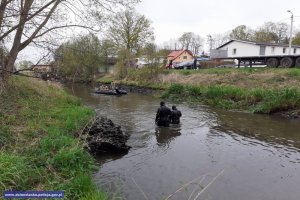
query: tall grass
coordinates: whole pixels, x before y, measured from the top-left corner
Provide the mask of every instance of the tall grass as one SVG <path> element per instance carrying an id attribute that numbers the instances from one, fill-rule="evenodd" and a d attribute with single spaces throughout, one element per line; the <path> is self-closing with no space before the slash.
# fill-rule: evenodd
<path id="1" fill-rule="evenodd" d="M 298 89 L 294 88 L 287 88 L 283 89 L 273 89 L 265 90 L 263 96 L 262 94 L 262 99 L 258 104 L 253 110 L 256 113 L 265 113 L 269 114 L 274 113 L 280 111 L 284 111 L 290 109 L 299 108 L 300 104 L 300 93 Z"/>
<path id="2" fill-rule="evenodd" d="M 275 112 L 284 111 L 290 109 L 300 108 L 300 93 L 299 89 L 295 88 L 271 89 L 258 88 L 254 89 L 242 89 L 237 87 L 227 86 L 210 86 L 206 87 L 200 86 L 183 85 L 179 84 L 173 84 L 168 88 L 162 96 L 164 98 L 169 98 L 173 100 L 181 101 L 185 101 L 202 102 L 212 105 L 227 109 L 249 109 L 255 113 L 259 113 L 270 114 Z"/>
<path id="3" fill-rule="evenodd" d="M 28 178 L 32 173 L 32 169 L 29 164 L 25 157 L 15 155 L 8 153 L 1 152 L 0 155 L 0 189 L 1 191 L 6 190 L 17 189 L 22 190 L 20 189 L 25 189 L 25 186 L 30 182 Z"/>
<path id="4" fill-rule="evenodd" d="M 149 67 L 144 67 L 140 69 L 128 68 L 127 70 L 127 74 L 125 78 L 126 80 L 137 81 L 143 84 L 151 82 L 156 82 L 157 80 L 157 76 L 162 73 L 164 73 L 165 69 L 164 68 L 160 68 L 156 66 L 147 66 Z"/>
<path id="5" fill-rule="evenodd" d="M 285 72 L 286 74 L 287 75 L 291 77 L 300 77 L 300 69 L 299 68 L 295 68 L 293 69 L 289 69 Z"/>
<path id="6" fill-rule="evenodd" d="M 98 191 L 92 181 L 91 174 L 95 167 L 95 161 L 83 148 L 83 143 L 74 136 L 94 115 L 93 111 L 80 105 L 80 101 L 64 92 L 61 87 L 36 80 L 16 77 L 10 79 L 8 84 L 6 93 L 1 94 L 0 99 L 0 148 L 2 151 L 0 154 L 0 191 L 9 189 L 14 190 L 65 190 L 65 199 L 107 199 L 106 195 Z"/>

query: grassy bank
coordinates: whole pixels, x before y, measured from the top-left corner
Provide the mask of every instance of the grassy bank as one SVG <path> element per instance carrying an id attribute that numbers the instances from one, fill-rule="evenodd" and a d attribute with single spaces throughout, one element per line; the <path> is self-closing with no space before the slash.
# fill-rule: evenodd
<path id="1" fill-rule="evenodd" d="M 269 68 L 218 68 L 195 70 L 164 70 L 162 69 L 155 74 L 150 74 L 149 69 L 129 69 L 127 75 L 124 79 L 118 81 L 122 84 L 127 84 L 139 86 L 144 86 L 156 89 L 161 89 L 165 90 L 162 98 L 168 98 L 179 101 L 186 101 L 199 102 L 227 109 L 238 109 L 249 110 L 255 113 L 264 113 L 268 114 L 290 110 L 295 110 L 300 108 L 300 69 L 285 69 L 279 68 L 275 69 Z"/>
<path id="2" fill-rule="evenodd" d="M 9 190 L 61 190 L 65 191 L 65 199 L 108 199 L 104 193 L 98 192 L 91 178 L 91 174 L 95 167 L 93 158 L 84 150 L 82 142 L 75 138 L 74 134 L 79 132 L 82 128 L 94 115 L 93 111 L 80 105 L 80 100 L 65 93 L 60 86 L 46 83 L 38 80 L 16 77 L 12 77 L 6 87 L 6 92 L 0 94 L 0 191 Z"/>
<path id="3" fill-rule="evenodd" d="M 163 95 L 164 98 L 168 98 L 177 101 L 203 102 L 204 103 L 222 108 L 229 109 L 244 109 L 249 110 L 255 113 L 271 114 L 277 112 L 300 108 L 300 93 L 299 89 L 295 88 L 275 89 L 264 89 L 260 88 L 246 89 L 242 89 L 238 87 L 228 86 L 199 86 L 176 84 L 172 84 L 166 91 Z"/>
<path id="4" fill-rule="evenodd" d="M 126 74 L 125 78 L 120 79 L 117 75 L 107 75 L 97 79 L 96 82 L 97 82 L 105 84 L 109 84 L 113 81 L 117 82 L 116 83 L 125 85 L 141 87 L 146 87 L 152 89 L 167 89 L 168 85 L 162 82 L 158 79 L 158 76 L 169 73 L 169 71 L 164 69 L 160 68 L 154 70 L 150 68 L 137 69 L 131 68 L 126 69 Z"/>

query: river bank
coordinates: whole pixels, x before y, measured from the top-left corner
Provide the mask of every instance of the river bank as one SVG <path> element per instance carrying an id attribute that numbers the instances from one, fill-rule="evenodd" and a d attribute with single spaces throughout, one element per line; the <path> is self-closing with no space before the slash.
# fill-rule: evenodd
<path id="1" fill-rule="evenodd" d="M 161 99 L 151 95 L 147 95 L 134 92 L 121 96 L 92 94 L 93 87 L 88 85 L 74 85 L 73 91 L 85 104 L 94 109 L 98 113 L 106 116 L 117 124 L 121 124 L 123 129 L 131 135 L 127 143 L 132 147 L 126 155 L 101 156 L 98 160 L 102 167 L 96 172 L 93 179 L 99 187 L 111 191 L 115 191 L 124 199 L 146 199 L 145 194 L 150 199 L 166 199 L 169 195 L 175 194 L 171 199 L 178 200 L 186 199 L 193 194 L 197 193 L 216 177 L 221 171 L 225 169 L 224 173 L 202 194 L 202 199 L 230 200 L 235 199 L 251 200 L 256 199 L 282 199 L 299 200 L 299 178 L 293 175 L 299 173 L 300 167 L 300 137 L 299 133 L 300 125 L 298 120 L 288 120 L 274 116 L 253 114 L 245 112 L 238 112 L 215 108 L 214 106 L 206 106 L 201 103 L 177 103 L 166 99 L 167 106 L 176 105 L 183 115 L 180 126 L 172 126 L 168 128 L 156 127 L 154 121 L 157 108 Z M 193 179 L 203 176 L 203 182 Z M 188 187 L 173 194 L 185 185 Z"/>
<path id="2" fill-rule="evenodd" d="M 146 68 L 141 69 L 128 69 L 127 74 L 123 79 L 116 79 L 113 77 L 101 77 L 97 82 L 106 83 L 114 80 L 120 84 L 145 88 L 149 88 L 153 90 L 158 90 L 162 98 L 170 99 L 174 101 L 198 103 L 203 103 L 225 109 L 231 109 L 246 110 L 253 113 L 270 114 L 275 114 L 287 118 L 300 118 L 300 69 L 288 69 L 252 68 L 230 69 L 212 69 L 190 70 L 158 70 L 154 72 Z"/>
<path id="3" fill-rule="evenodd" d="M 81 130 L 95 115 L 94 111 L 86 107 L 81 106 L 79 99 L 69 95 L 58 85 L 38 80 L 19 77 L 11 77 L 5 91 L 0 96 L 0 147 L 1 151 L 0 156 L 0 191 L 11 190 L 34 190 L 38 191 L 53 190 L 61 190 L 65 192 L 65 199 L 109 199 L 105 193 L 98 191 L 91 178 L 92 172 L 97 169 L 94 158 L 84 149 L 84 143 L 73 135 L 83 130 Z"/>

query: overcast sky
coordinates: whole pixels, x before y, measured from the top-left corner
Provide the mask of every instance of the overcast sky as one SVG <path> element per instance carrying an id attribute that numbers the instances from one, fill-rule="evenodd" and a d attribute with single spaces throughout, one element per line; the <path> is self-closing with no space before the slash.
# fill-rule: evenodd
<path id="1" fill-rule="evenodd" d="M 285 1 L 281 0 L 254 0 L 250 1 L 234 0 L 228 0 L 224 1 L 220 0 L 143 0 L 137 7 L 137 11 L 145 16 L 152 21 L 157 44 L 159 45 L 172 39 L 177 39 L 185 32 L 193 32 L 201 36 L 206 39 L 208 34 L 216 34 L 228 32 L 237 26 L 243 24 L 252 28 L 255 28 L 268 21 L 279 22 L 285 22 L 290 24 L 290 18 L 291 14 L 286 11 L 291 10 L 294 14 L 294 29 L 300 29 L 300 0 L 289 0 Z M 34 62 L 40 57 L 40 51 L 29 47 L 20 54 L 18 60 L 30 60 Z M 205 51 L 208 47 L 207 43 L 204 44 L 204 49 Z"/>
<path id="2" fill-rule="evenodd" d="M 290 24 L 290 18 L 291 14 L 286 11 L 291 10 L 294 14 L 294 16 L 300 16 L 300 0 L 289 0 L 285 1 L 281 0 L 254 0 L 250 1 L 234 0 L 168 0 L 143 0 L 137 7 L 138 11 L 152 21 L 156 38 L 156 43 L 160 44 L 172 38 L 178 38 L 185 32 L 193 32 L 200 35 L 205 38 L 209 34 L 223 33 L 231 30 L 237 26 L 243 24 L 252 28 L 255 28 L 268 21 L 277 22 L 285 22 Z M 294 24 L 294 28 L 299 28 L 300 21 L 300 17 L 295 17 Z"/>

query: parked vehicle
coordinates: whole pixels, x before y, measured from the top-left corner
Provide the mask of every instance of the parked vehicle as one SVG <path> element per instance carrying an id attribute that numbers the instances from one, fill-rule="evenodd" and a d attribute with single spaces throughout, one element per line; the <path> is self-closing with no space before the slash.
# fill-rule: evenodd
<path id="1" fill-rule="evenodd" d="M 189 61 L 191 62 L 185 62 L 177 63 L 173 64 L 173 68 L 176 69 L 196 69 L 200 68 L 200 65 L 197 61 L 196 63 L 196 67 L 194 67 L 194 61 Z"/>

